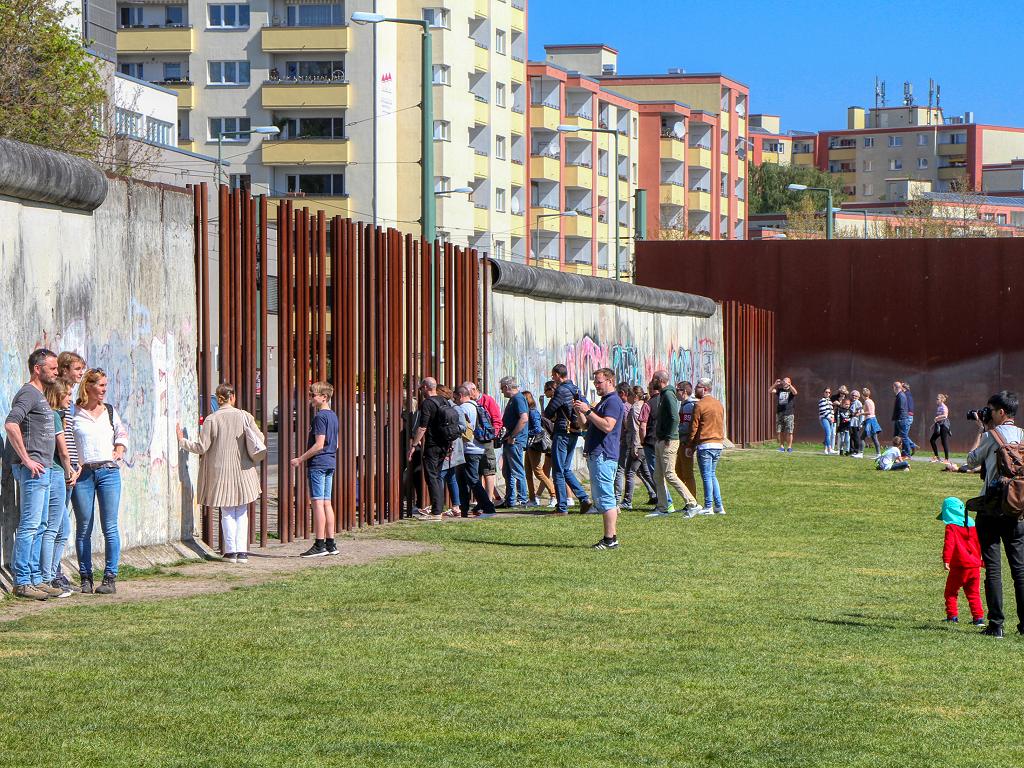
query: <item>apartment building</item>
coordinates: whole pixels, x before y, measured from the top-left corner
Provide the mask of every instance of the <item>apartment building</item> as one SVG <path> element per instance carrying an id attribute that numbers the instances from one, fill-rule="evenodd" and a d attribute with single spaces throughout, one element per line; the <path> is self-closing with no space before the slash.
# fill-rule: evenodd
<path id="1" fill-rule="evenodd" d="M 827 131 L 818 134 L 815 150 L 816 166 L 841 177 L 845 193 L 858 200 L 885 201 L 890 180 L 927 181 L 934 192 L 949 192 L 958 189 L 977 189 L 981 186 L 984 166 L 1009 162 L 1024 155 L 1024 129 L 975 123 L 973 113 L 947 118 L 938 107 L 903 106 L 899 107 L 880 107 L 868 110 L 858 107 L 849 107 L 847 130 Z"/>
<path id="2" fill-rule="evenodd" d="M 766 162 L 785 166 L 792 165 L 794 136 L 781 133 L 781 119 L 778 115 L 760 114 L 750 114 L 749 121 L 750 147 L 751 153 L 750 160 L 752 165 L 759 165 Z"/>

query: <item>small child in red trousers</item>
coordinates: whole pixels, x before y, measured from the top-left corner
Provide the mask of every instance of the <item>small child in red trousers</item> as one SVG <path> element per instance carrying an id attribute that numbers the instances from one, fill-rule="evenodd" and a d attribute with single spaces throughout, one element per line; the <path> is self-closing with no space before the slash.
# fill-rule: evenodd
<path id="1" fill-rule="evenodd" d="M 942 558 L 948 574 L 945 589 L 946 623 L 958 623 L 958 593 L 962 587 L 968 602 L 974 626 L 984 626 L 983 609 L 980 593 L 980 569 L 982 565 L 980 547 L 974 520 L 967 516 L 963 502 L 953 497 L 948 497 L 943 501 L 942 510 L 937 518 L 945 523 L 945 534 Z"/>

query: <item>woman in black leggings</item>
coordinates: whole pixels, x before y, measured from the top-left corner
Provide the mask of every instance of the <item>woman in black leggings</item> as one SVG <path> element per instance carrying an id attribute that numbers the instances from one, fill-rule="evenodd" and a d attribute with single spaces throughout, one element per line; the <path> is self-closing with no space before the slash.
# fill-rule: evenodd
<path id="1" fill-rule="evenodd" d="M 931 446 L 933 454 L 932 463 L 940 461 L 937 446 L 937 441 L 941 440 L 945 461 L 949 461 L 948 440 L 951 434 L 948 416 L 948 407 L 946 404 L 947 396 L 944 394 L 938 394 L 936 398 L 936 415 L 934 419 L 932 435 L 930 439 Z"/>

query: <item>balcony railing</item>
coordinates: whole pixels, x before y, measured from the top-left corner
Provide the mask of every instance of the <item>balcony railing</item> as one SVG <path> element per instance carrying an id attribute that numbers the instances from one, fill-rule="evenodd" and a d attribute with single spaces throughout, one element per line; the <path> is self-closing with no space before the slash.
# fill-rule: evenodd
<path id="1" fill-rule="evenodd" d="M 523 165 L 525 164 L 524 160 L 516 158 L 512 158 L 510 162 L 513 164 L 518 165 Z"/>
<path id="2" fill-rule="evenodd" d="M 307 28 L 312 29 L 328 27 L 349 27 L 348 23 L 342 20 L 336 23 L 312 24 L 290 24 L 285 20 L 278 18 L 263 26 L 275 28 Z"/>
<path id="3" fill-rule="evenodd" d="M 479 41 L 480 40 L 474 40 L 475 46 L 482 49 L 487 50 L 489 50 L 489 47 L 487 43 Z"/>
<path id="4" fill-rule="evenodd" d="M 474 148 L 473 151 L 475 155 L 479 156 L 483 156 L 485 157 L 489 156 L 489 152 L 487 150 L 483 150 Z"/>
<path id="5" fill-rule="evenodd" d="M 850 148 L 856 148 L 856 141 L 849 139 L 831 139 L 829 146 L 830 149 Z"/>
<path id="6" fill-rule="evenodd" d="M 696 140 L 691 140 L 691 142 L 688 146 L 691 148 L 698 149 L 711 150 L 711 143 L 703 139 L 698 139 Z"/>
<path id="7" fill-rule="evenodd" d="M 531 155 L 537 157 L 541 157 L 555 159 L 560 159 L 560 151 L 547 148 L 539 148 L 531 151 Z"/>
<path id="8" fill-rule="evenodd" d="M 118 25 L 118 29 L 130 29 L 134 30 L 149 29 L 188 29 L 192 28 L 192 25 L 187 23 L 166 23 L 162 24 L 152 24 L 122 25 Z"/>
<path id="9" fill-rule="evenodd" d="M 518 63 L 523 63 L 525 62 L 525 58 L 521 54 L 517 54 L 513 53 L 511 57 L 513 61 L 520 62 Z"/>
<path id="10" fill-rule="evenodd" d="M 577 167 L 592 168 L 592 163 L 590 160 L 582 159 L 576 159 L 574 160 L 567 160 L 565 165 L 572 167 Z"/>
<path id="11" fill-rule="evenodd" d="M 661 130 L 661 137 L 675 140 L 680 141 L 685 141 L 685 134 L 679 134 L 671 130 Z"/>
<path id="12" fill-rule="evenodd" d="M 477 102 L 484 103 L 489 103 L 488 97 L 473 93 L 474 98 Z"/>
<path id="13" fill-rule="evenodd" d="M 619 180 L 623 181 L 627 181 L 629 180 L 629 176 L 628 172 L 626 173 L 621 173 L 621 172 L 617 174 Z"/>
<path id="14" fill-rule="evenodd" d="M 567 117 L 576 117 L 588 120 L 592 120 L 592 113 L 585 110 L 580 110 L 576 111 L 570 111 Z"/>
<path id="15" fill-rule="evenodd" d="M 512 112 L 519 114 L 525 114 L 525 108 L 520 105 L 513 105 L 511 108 Z"/>
<path id="16" fill-rule="evenodd" d="M 684 187 L 685 183 L 682 179 L 664 179 L 660 182 L 663 184 Z"/>
<path id="17" fill-rule="evenodd" d="M 348 83 L 344 70 L 338 69 L 334 70 L 329 74 L 299 75 L 295 75 L 282 78 L 277 68 L 272 68 L 268 74 L 267 83 L 282 84 L 336 83 Z"/>
<path id="18" fill-rule="evenodd" d="M 511 6 L 518 10 L 525 10 L 525 3 L 521 0 L 511 0 Z"/>
<path id="19" fill-rule="evenodd" d="M 557 99 L 548 98 L 544 99 L 538 97 L 531 100 L 531 105 L 548 107 L 556 109 L 560 109 L 560 105 Z"/>

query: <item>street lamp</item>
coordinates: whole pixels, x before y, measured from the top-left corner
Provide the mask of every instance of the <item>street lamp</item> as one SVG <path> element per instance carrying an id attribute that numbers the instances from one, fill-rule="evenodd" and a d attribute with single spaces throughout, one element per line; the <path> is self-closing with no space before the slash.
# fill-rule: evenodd
<path id="1" fill-rule="evenodd" d="M 433 193 L 435 197 L 446 197 L 452 194 L 471 194 L 475 191 L 470 187 L 467 186 L 463 187 L 459 187 L 436 191 Z"/>
<path id="2" fill-rule="evenodd" d="M 618 207 L 619 203 L 618 191 L 619 181 L 617 170 L 618 166 L 618 131 L 614 129 L 602 128 L 582 128 L 570 125 L 559 125 L 557 130 L 562 133 L 574 133 L 582 131 L 593 133 L 611 134 L 613 138 L 613 146 L 614 158 L 612 164 L 615 170 L 613 178 L 614 226 L 614 232 L 615 250 L 614 254 L 615 266 L 615 279 L 619 280 L 619 264 L 620 242 L 619 215 Z"/>
<path id="3" fill-rule="evenodd" d="M 836 209 L 837 212 L 845 210 L 844 212 L 861 214 L 863 217 L 863 235 L 864 239 L 869 239 L 868 222 L 868 211 L 863 209 Z"/>
<path id="4" fill-rule="evenodd" d="M 432 143 L 433 121 L 432 92 L 433 85 L 432 66 L 432 41 L 429 22 L 422 19 L 388 17 L 382 14 L 366 12 L 352 12 L 351 17 L 352 22 L 375 24 L 386 22 L 419 26 L 422 31 L 421 45 L 422 71 L 421 96 L 422 127 L 421 140 L 421 186 L 422 208 L 421 224 L 422 236 L 425 241 L 432 244 L 436 238 L 436 203 L 433 187 L 434 165 L 434 155 Z"/>
<path id="5" fill-rule="evenodd" d="M 833 239 L 834 220 L 834 214 L 832 190 L 828 188 L 812 187 L 800 184 L 789 184 L 787 189 L 791 191 L 815 191 L 827 193 L 826 224 L 826 239 L 829 240 Z"/>
<path id="6" fill-rule="evenodd" d="M 540 229 L 540 220 L 544 218 L 559 217 L 578 217 L 578 212 L 573 210 L 549 214 L 540 214 L 535 218 L 534 236 L 532 244 L 536 250 L 535 260 L 539 262 L 540 256 L 540 241 L 539 237 Z"/>
<path id="7" fill-rule="evenodd" d="M 280 128 L 276 126 L 259 126 L 243 131 L 220 131 L 217 135 L 218 148 L 217 163 L 217 175 L 218 185 L 223 184 L 222 173 L 222 141 L 224 136 L 248 136 L 252 134 L 259 134 L 276 135 L 281 133 Z"/>

